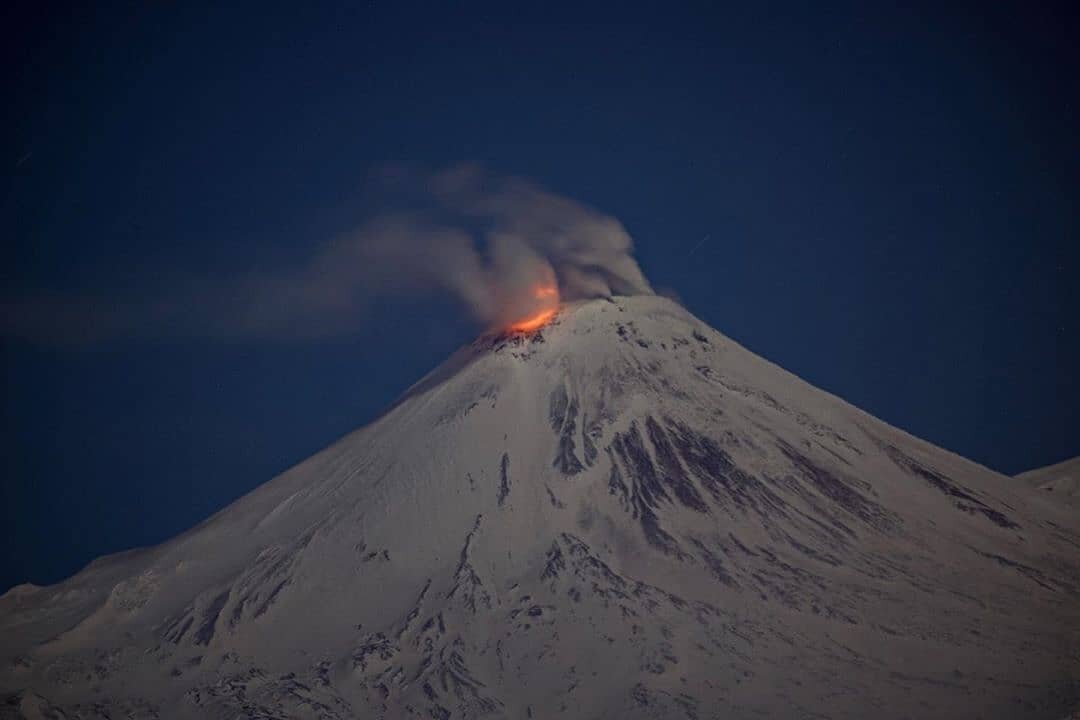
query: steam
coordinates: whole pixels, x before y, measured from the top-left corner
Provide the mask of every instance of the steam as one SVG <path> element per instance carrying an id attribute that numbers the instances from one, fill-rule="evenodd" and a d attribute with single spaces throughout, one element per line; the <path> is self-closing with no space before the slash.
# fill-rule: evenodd
<path id="1" fill-rule="evenodd" d="M 473 167 L 462 167 L 435 176 L 431 183 L 433 194 L 445 207 L 492 223 L 489 239 L 497 245 L 507 244 L 510 259 L 522 262 L 537 260 L 545 261 L 554 273 L 563 298 L 571 300 L 613 295 L 652 294 L 652 290 L 633 257 L 633 241 L 619 221 L 566 198 L 545 191 L 528 182 L 512 178 L 494 178 Z M 536 257 L 529 259 L 527 249 L 531 249 Z"/>
<path id="2" fill-rule="evenodd" d="M 386 298 L 449 295 L 480 325 L 506 326 L 562 301 L 653 292 L 633 256 L 633 240 L 618 220 L 518 178 L 499 176 L 474 166 L 459 166 L 436 174 L 397 172 L 383 176 L 384 189 L 410 198 L 402 207 L 378 214 L 354 229 L 319 245 L 299 267 L 254 269 L 228 277 L 189 278 L 186 284 L 147 298 L 77 297 L 21 298 L 1 304 L 4 334 L 64 341 L 90 341 L 121 335 L 173 333 L 292 339 L 353 333 L 374 301 Z M 557 292 L 538 292 L 538 288 L 557 288 Z"/>

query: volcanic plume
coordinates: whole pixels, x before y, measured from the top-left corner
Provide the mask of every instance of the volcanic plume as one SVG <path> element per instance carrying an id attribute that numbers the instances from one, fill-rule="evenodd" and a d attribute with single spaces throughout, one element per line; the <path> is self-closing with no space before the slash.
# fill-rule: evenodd
<path id="1" fill-rule="evenodd" d="M 298 270 L 259 273 L 229 291 L 225 324 L 270 332 L 301 326 L 303 333 L 326 327 L 346 332 L 372 298 L 383 296 L 449 293 L 479 325 L 486 328 L 535 329 L 551 318 L 561 302 L 605 297 L 653 294 L 633 255 L 633 240 L 619 221 L 571 199 L 559 196 L 523 179 L 498 175 L 468 164 L 435 173 L 395 173 L 381 179 L 379 185 L 386 194 L 381 212 L 324 246 Z"/>
<path id="2" fill-rule="evenodd" d="M 581 203 L 543 189 L 528 180 L 495 174 L 469 164 L 434 173 L 387 173 L 371 184 L 378 208 L 354 227 L 292 255 L 291 262 L 271 264 L 254 257 L 248 268 L 215 274 L 185 273 L 185 283 L 162 286 L 150 294 L 129 296 L 95 295 L 0 298 L 0 332 L 58 342 L 94 342 L 121 335 L 173 333 L 304 339 L 355 333 L 374 301 L 406 297 L 413 301 L 450 297 L 482 328 L 508 328 L 539 317 L 563 302 L 603 297 L 653 294 L 633 255 L 633 240 L 619 221 Z M 556 295 L 537 295 L 536 288 L 554 288 Z"/>
<path id="3" fill-rule="evenodd" d="M 412 186 L 438 207 L 442 233 L 466 232 L 467 238 L 457 243 L 438 239 L 438 249 L 425 250 L 430 244 L 424 239 L 432 229 L 414 223 L 411 259 L 422 265 L 426 258 L 437 260 L 432 279 L 456 292 L 476 319 L 486 326 L 522 331 L 536 329 L 552 318 L 560 302 L 624 295 L 652 294 L 652 290 L 633 257 L 633 241 L 620 222 L 567 198 L 550 193 L 525 180 L 490 174 L 475 166 L 466 165 L 429 176 L 411 179 Z M 414 219 L 428 214 L 405 216 Z M 417 272 L 406 268 L 405 275 Z"/>

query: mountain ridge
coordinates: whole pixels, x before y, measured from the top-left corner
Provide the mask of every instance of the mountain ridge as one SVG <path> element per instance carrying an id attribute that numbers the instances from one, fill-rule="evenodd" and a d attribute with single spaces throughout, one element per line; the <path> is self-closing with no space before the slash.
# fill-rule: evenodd
<path id="1" fill-rule="evenodd" d="M 1023 472 L 1014 477 L 1019 480 L 1047 494 L 1047 498 L 1075 505 L 1080 503 L 1080 456 L 1047 466 Z"/>

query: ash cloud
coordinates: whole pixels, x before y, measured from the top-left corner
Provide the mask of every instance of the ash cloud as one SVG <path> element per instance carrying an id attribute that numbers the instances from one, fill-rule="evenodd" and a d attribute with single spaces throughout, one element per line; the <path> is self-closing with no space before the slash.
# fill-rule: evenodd
<path id="1" fill-rule="evenodd" d="M 163 291 L 132 297 L 57 294 L 14 298 L 0 303 L 4 335 L 37 341 L 80 344 L 124 336 L 197 335 L 246 338 L 299 339 L 344 335 L 355 332 L 372 302 L 389 297 L 414 298 L 450 294 L 478 324 L 498 327 L 534 310 L 536 287 L 556 285 L 563 301 L 618 295 L 653 294 L 633 255 L 633 240 L 618 220 L 519 178 L 497 175 L 476 166 L 462 165 L 435 174 L 399 170 L 383 172 L 377 185 L 397 200 L 353 230 L 316 246 L 299 266 L 251 269 L 231 276 L 191 276 Z"/>

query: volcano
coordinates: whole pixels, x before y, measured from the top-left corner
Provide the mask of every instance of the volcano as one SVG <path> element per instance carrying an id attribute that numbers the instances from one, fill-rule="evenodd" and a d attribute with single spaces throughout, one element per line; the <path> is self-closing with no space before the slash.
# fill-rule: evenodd
<path id="1" fill-rule="evenodd" d="M 900 431 L 761 359 L 662 297 L 634 296 L 566 304 L 539 331 L 484 334 L 414 386 L 382 417 L 265 484 L 188 532 L 160 545 L 99 559 L 68 580 L 51 587 L 17 586 L 0 598 L 0 716 L 36 718 L 907 718 L 1063 718 L 1080 699 L 1080 517 L 1065 504 L 1046 502 L 1034 486 L 1003 476 Z"/>

